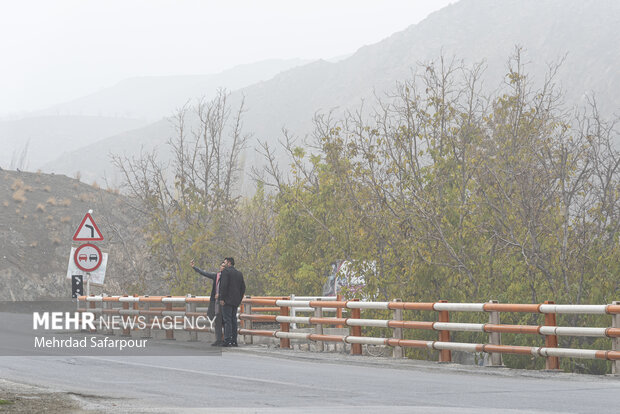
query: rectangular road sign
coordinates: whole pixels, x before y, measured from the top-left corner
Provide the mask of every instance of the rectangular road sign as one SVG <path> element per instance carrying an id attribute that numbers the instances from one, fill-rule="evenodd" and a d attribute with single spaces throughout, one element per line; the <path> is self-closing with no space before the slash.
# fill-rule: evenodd
<path id="1" fill-rule="evenodd" d="M 83 281 L 83 276 L 81 275 L 73 275 L 71 276 L 72 282 L 72 298 L 76 298 L 83 295 L 84 294 Z"/>

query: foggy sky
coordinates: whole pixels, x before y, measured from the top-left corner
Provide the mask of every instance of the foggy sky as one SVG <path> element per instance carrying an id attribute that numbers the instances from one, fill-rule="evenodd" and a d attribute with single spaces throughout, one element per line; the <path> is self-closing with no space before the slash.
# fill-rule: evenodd
<path id="1" fill-rule="evenodd" d="M 134 76 L 200 74 L 215 73 L 236 65 L 274 58 L 327 59 L 351 53 L 363 45 L 375 43 L 423 19 L 430 13 L 456 0 L 315 0 L 311 1 L 271 0 L 222 1 L 154 0 L 20 0 L 0 2 L 0 116 L 15 115 L 72 99 L 114 84 L 123 79 Z"/>

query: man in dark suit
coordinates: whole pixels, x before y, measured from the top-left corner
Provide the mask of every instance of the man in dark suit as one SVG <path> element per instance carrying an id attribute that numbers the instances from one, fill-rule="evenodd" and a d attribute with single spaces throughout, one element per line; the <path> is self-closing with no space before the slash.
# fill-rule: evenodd
<path id="1" fill-rule="evenodd" d="M 228 347 L 237 347 L 237 309 L 243 299 L 245 292 L 245 286 L 243 274 L 234 267 L 235 262 L 233 257 L 228 257 L 224 259 L 225 268 L 222 272 L 220 290 L 220 299 L 222 307 L 222 311 L 224 326 L 224 342 L 223 346 Z"/>
<path id="2" fill-rule="evenodd" d="M 214 324 L 215 328 L 216 341 L 210 345 L 215 346 L 222 346 L 224 342 L 222 332 L 222 313 L 219 301 L 219 293 L 221 282 L 221 273 L 225 267 L 225 263 L 221 263 L 219 272 L 215 273 L 207 272 L 194 266 L 194 260 L 190 260 L 191 267 L 197 272 L 213 281 L 209 304 L 207 312 L 207 316 L 212 320 L 215 318 Z"/>

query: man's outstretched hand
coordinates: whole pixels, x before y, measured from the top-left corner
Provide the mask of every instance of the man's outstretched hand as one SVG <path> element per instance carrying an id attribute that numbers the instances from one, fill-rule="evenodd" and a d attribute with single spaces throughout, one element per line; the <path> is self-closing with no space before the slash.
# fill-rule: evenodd
<path id="1" fill-rule="evenodd" d="M 194 267 L 195 263 L 193 259 L 190 261 L 190 266 L 193 267 Z"/>

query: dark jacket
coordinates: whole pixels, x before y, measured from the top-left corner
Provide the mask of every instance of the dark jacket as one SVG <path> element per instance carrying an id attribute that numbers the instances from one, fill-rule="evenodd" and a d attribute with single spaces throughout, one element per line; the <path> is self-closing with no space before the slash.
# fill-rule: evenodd
<path id="1" fill-rule="evenodd" d="M 246 287 L 245 286 L 243 274 L 238 270 L 232 266 L 226 268 L 222 271 L 220 285 L 220 299 L 224 301 L 226 305 L 239 306 L 244 296 Z"/>
<path id="2" fill-rule="evenodd" d="M 194 266 L 193 269 L 200 274 L 212 280 L 212 288 L 210 296 L 210 300 L 207 312 L 207 316 L 212 319 L 215 315 L 215 301 L 216 287 L 217 273 L 207 272 L 201 269 Z M 220 290 L 221 288 L 221 283 L 222 279 L 220 276 Z"/>

